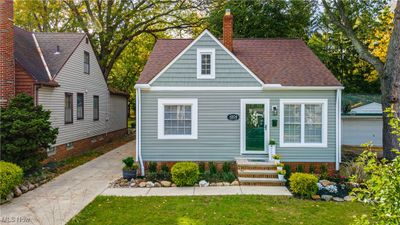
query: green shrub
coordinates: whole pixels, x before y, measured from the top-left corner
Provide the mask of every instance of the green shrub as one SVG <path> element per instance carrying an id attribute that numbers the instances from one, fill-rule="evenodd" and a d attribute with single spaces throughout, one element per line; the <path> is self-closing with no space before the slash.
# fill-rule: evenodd
<path id="1" fill-rule="evenodd" d="M 123 169 L 124 170 L 134 170 L 138 169 L 138 165 L 139 166 L 136 162 L 135 164 L 133 157 L 128 157 L 122 160 L 122 161 L 125 165 Z"/>
<path id="2" fill-rule="evenodd" d="M 222 177 L 221 179 L 221 175 L 222 174 L 218 173 L 211 174 L 210 171 L 205 171 L 204 174 L 201 175 L 201 179 L 204 180 L 208 181 L 209 182 L 217 182 L 221 181 Z"/>
<path id="3" fill-rule="evenodd" d="M 228 173 L 231 172 L 231 162 L 224 162 L 223 165 L 222 170 L 224 173 Z"/>
<path id="4" fill-rule="evenodd" d="M 320 178 L 322 179 L 326 179 L 328 176 L 328 170 L 327 166 L 323 164 L 323 165 L 320 166 Z"/>
<path id="5" fill-rule="evenodd" d="M 205 172 L 205 163 L 204 162 L 200 162 L 199 165 L 199 170 L 200 174 L 204 174 Z"/>
<path id="6" fill-rule="evenodd" d="M 160 180 L 171 180 L 171 176 L 170 172 L 166 171 L 160 171 L 157 175 L 157 179 Z"/>
<path id="7" fill-rule="evenodd" d="M 164 172 L 170 173 L 169 172 L 169 168 L 167 164 L 163 164 L 161 167 L 161 171 Z"/>
<path id="8" fill-rule="evenodd" d="M 222 180 L 226 182 L 230 182 L 230 183 L 234 181 L 236 178 L 235 174 L 233 172 L 229 171 L 230 172 L 223 172 L 222 175 Z"/>
<path id="9" fill-rule="evenodd" d="M 43 110 L 41 105 L 35 106 L 32 97 L 25 94 L 20 94 L 11 100 L 9 105 L 5 108 L 1 108 L 0 115 L 0 125 L 1 159 L 5 161 L 14 163 L 20 166 L 26 175 L 27 174 L 41 169 L 41 161 L 47 157 L 46 149 L 55 143 L 58 132 L 58 129 L 51 126 L 50 117 L 50 111 Z"/>
<path id="10" fill-rule="evenodd" d="M 209 162 L 208 164 L 210 173 L 212 174 L 216 174 L 217 172 L 217 168 L 215 164 L 213 163 L 215 162 Z"/>
<path id="11" fill-rule="evenodd" d="M 291 175 L 291 166 L 289 165 L 284 165 L 283 169 L 286 171 L 285 178 L 288 182 Z"/>
<path id="12" fill-rule="evenodd" d="M 171 170 L 172 178 L 173 182 L 178 186 L 192 186 L 198 181 L 199 175 L 199 168 L 197 164 L 193 162 L 179 162 L 174 165 Z"/>
<path id="13" fill-rule="evenodd" d="M 150 181 L 154 181 L 157 180 L 158 174 L 155 172 L 148 172 L 146 175 L 146 180 Z"/>
<path id="14" fill-rule="evenodd" d="M 148 168 L 149 172 L 156 173 L 157 171 L 157 162 L 149 162 L 149 164 Z"/>
<path id="15" fill-rule="evenodd" d="M 316 169 L 315 170 L 315 166 L 311 164 L 309 168 L 309 172 L 313 174 L 314 174 Z"/>
<path id="16" fill-rule="evenodd" d="M 301 173 L 296 172 L 291 175 L 289 179 L 290 181 L 290 188 L 294 194 L 298 195 L 302 197 L 309 198 L 317 193 L 318 189 L 317 182 L 318 182 L 318 178 L 314 175 L 313 174 Z"/>
<path id="17" fill-rule="evenodd" d="M 15 186 L 20 184 L 22 182 L 23 176 L 23 171 L 20 167 L 15 164 L 7 162 L 1 161 L 0 162 L 0 195 L 1 199 L 5 199 L 8 194 L 12 191 Z"/>
<path id="18" fill-rule="evenodd" d="M 301 173 L 305 172 L 304 171 L 304 166 L 302 164 L 298 164 L 296 168 L 296 172 Z"/>

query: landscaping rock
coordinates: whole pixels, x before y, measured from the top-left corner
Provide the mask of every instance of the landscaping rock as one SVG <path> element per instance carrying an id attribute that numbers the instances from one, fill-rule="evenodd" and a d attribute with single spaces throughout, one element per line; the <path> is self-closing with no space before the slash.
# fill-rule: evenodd
<path id="1" fill-rule="evenodd" d="M 229 185 L 234 186 L 238 186 L 239 185 L 239 181 L 236 180 L 234 181 Z"/>
<path id="2" fill-rule="evenodd" d="M 217 186 L 217 183 L 210 183 L 209 186 Z"/>
<path id="3" fill-rule="evenodd" d="M 345 200 L 343 198 L 337 197 L 333 197 L 332 200 L 336 202 L 342 202 Z"/>
<path id="4" fill-rule="evenodd" d="M 22 192 L 23 193 L 25 193 L 29 190 L 28 187 L 27 187 L 24 185 L 20 185 L 19 188 Z"/>
<path id="5" fill-rule="evenodd" d="M 177 187 L 177 185 L 176 184 L 172 184 L 171 187 Z"/>
<path id="6" fill-rule="evenodd" d="M 154 185 L 154 187 L 162 187 L 162 186 L 159 182 L 155 182 Z"/>
<path id="7" fill-rule="evenodd" d="M 149 181 L 147 182 L 146 183 L 146 187 L 150 188 L 155 186 L 155 184 L 153 182 Z"/>
<path id="8" fill-rule="evenodd" d="M 321 199 L 326 201 L 330 201 L 333 197 L 332 195 L 323 195 L 322 194 Z"/>
<path id="9" fill-rule="evenodd" d="M 224 186 L 223 182 L 218 182 L 217 181 L 216 186 Z"/>
<path id="10" fill-rule="evenodd" d="M 226 186 L 230 186 L 230 183 L 228 182 L 223 182 L 223 185 Z"/>
<path id="11" fill-rule="evenodd" d="M 28 182 L 27 187 L 28 185 L 28 190 L 30 191 L 36 188 L 35 187 L 33 184 L 32 184 Z"/>
<path id="12" fill-rule="evenodd" d="M 139 187 L 143 188 L 146 187 L 146 182 L 140 182 L 139 185 Z"/>
<path id="13" fill-rule="evenodd" d="M 137 186 L 136 182 L 134 182 L 130 184 L 130 187 L 136 187 Z"/>
<path id="14" fill-rule="evenodd" d="M 203 180 L 202 179 L 199 183 L 199 186 L 202 187 L 206 187 L 210 185 L 207 181 Z"/>
<path id="15" fill-rule="evenodd" d="M 314 200 L 320 200 L 321 198 L 321 196 L 319 195 L 313 195 L 311 198 Z"/>
<path id="16" fill-rule="evenodd" d="M 11 201 L 13 199 L 14 195 L 14 193 L 13 192 L 9 192 L 11 193 L 7 195 L 5 200 L 7 201 Z"/>
<path id="17" fill-rule="evenodd" d="M 36 188 L 40 186 L 39 183 L 36 183 L 34 184 L 35 188 Z"/>
<path id="18" fill-rule="evenodd" d="M 326 180 L 321 180 L 318 182 L 324 186 L 324 187 L 332 185 L 337 185 L 335 184 L 337 183 Z"/>
<path id="19" fill-rule="evenodd" d="M 18 197 L 22 195 L 22 191 L 20 190 L 18 186 L 16 186 L 13 191 L 15 197 Z"/>
<path id="20" fill-rule="evenodd" d="M 171 186 L 171 182 L 169 181 L 162 181 L 160 182 L 163 188 L 164 187 L 170 187 Z"/>
<path id="21" fill-rule="evenodd" d="M 352 196 L 345 196 L 344 199 L 344 201 L 349 201 L 347 202 L 353 201 L 354 197 Z"/>

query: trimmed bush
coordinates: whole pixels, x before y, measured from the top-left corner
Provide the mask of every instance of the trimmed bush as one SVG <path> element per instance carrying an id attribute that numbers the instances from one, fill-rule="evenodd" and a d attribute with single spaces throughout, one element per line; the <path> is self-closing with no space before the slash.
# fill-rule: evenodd
<path id="1" fill-rule="evenodd" d="M 317 183 L 318 181 L 318 177 L 312 174 L 302 173 L 298 173 L 296 172 L 291 175 L 289 179 L 290 181 L 290 188 L 293 193 L 300 196 L 300 197 L 309 198 L 317 193 L 318 189 Z"/>
<path id="2" fill-rule="evenodd" d="M 199 175 L 199 168 L 197 164 L 193 162 L 179 162 L 174 165 L 171 170 L 172 177 L 172 181 L 178 186 L 192 186 L 198 181 Z"/>
<path id="3" fill-rule="evenodd" d="M 223 165 L 222 170 L 224 173 L 228 173 L 231 172 L 231 162 L 224 162 Z"/>
<path id="4" fill-rule="evenodd" d="M 157 162 L 149 162 L 148 167 L 149 172 L 156 173 L 157 171 Z"/>
<path id="5" fill-rule="evenodd" d="M 22 182 L 23 176 L 23 171 L 20 167 L 15 164 L 7 162 L 1 161 L 0 162 L 0 195 L 1 199 L 5 199 L 8 194 L 12 191 L 15 186 L 20 184 Z"/>

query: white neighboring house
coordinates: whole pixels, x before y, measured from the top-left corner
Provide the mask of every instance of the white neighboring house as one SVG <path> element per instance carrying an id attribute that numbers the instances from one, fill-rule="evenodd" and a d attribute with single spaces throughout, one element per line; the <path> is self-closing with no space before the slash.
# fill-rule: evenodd
<path id="1" fill-rule="evenodd" d="M 81 33 L 43 33 L 29 32 L 14 26 L 14 45 L 16 93 L 25 92 L 34 97 L 36 103 L 51 111 L 51 121 L 53 126 L 58 128 L 59 132 L 56 143 L 48 152 L 52 159 L 60 159 L 70 155 L 96 147 L 116 137 L 125 135 L 127 131 L 128 103 L 126 94 L 118 91 L 109 89 L 103 75 L 91 45 L 86 35 Z"/>
<path id="2" fill-rule="evenodd" d="M 382 129 L 383 125 L 382 116 L 382 108 L 381 104 L 374 102 L 352 109 L 349 113 L 342 114 L 342 144 L 350 146 L 358 146 L 369 141 L 372 141 L 373 145 L 378 147 L 382 147 Z"/>

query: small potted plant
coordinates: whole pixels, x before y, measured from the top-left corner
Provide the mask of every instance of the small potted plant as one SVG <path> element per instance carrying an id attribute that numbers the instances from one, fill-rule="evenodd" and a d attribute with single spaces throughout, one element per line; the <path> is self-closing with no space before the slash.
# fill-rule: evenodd
<path id="1" fill-rule="evenodd" d="M 277 170 L 279 171 L 283 170 L 283 168 L 284 164 L 282 163 L 278 163 L 277 166 Z"/>
<path id="2" fill-rule="evenodd" d="M 285 180 L 284 177 L 286 173 L 286 171 L 284 170 L 280 170 L 276 173 L 278 173 L 278 178 L 280 181 L 284 181 Z"/>
<path id="3" fill-rule="evenodd" d="M 268 148 L 269 154 L 269 161 L 272 161 L 272 156 L 276 154 L 276 141 L 273 139 L 272 138 L 269 142 Z"/>
<path id="4" fill-rule="evenodd" d="M 128 157 L 122 160 L 122 162 L 126 165 L 123 168 L 123 178 L 129 180 L 136 178 L 137 171 L 138 165 L 139 164 L 135 163 L 133 157 Z"/>
<path id="5" fill-rule="evenodd" d="M 272 158 L 274 159 L 275 164 L 279 164 L 280 162 L 281 156 L 278 154 L 274 154 L 273 156 L 272 154 Z"/>

